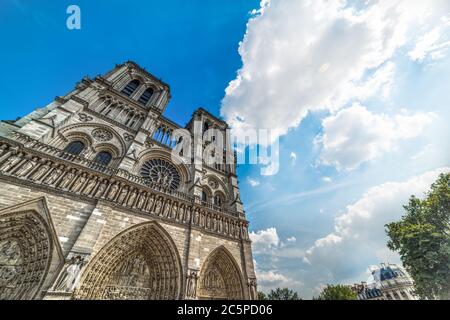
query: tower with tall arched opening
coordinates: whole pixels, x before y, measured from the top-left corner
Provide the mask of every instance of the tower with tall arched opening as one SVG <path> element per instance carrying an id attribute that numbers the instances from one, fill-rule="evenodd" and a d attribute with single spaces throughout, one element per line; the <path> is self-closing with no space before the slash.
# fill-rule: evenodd
<path id="1" fill-rule="evenodd" d="M 256 299 L 256 281 L 246 219 L 240 197 L 235 164 L 225 122 L 201 108 L 195 111 L 191 120 L 183 127 L 166 118 L 163 114 L 170 98 L 170 87 L 130 60 L 97 78 L 85 78 L 68 94 L 57 98 L 47 106 L 17 120 L 0 122 L 0 254 L 0 299 Z M 197 157 L 198 149 L 208 155 L 208 159 L 187 163 L 184 159 Z M 176 135 L 183 128 L 184 136 Z"/>

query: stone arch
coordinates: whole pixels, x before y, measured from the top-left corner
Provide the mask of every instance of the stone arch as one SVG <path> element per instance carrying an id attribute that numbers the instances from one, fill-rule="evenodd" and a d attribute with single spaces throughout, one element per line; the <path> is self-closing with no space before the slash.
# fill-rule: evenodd
<path id="1" fill-rule="evenodd" d="M 197 297 L 201 299 L 216 300 L 214 299 L 229 300 L 240 300 L 244 299 L 244 292 L 243 279 L 238 265 L 232 255 L 224 246 L 220 246 L 211 253 L 203 264 L 200 274 L 199 280 Z"/>
<path id="2" fill-rule="evenodd" d="M 82 124 L 73 124 L 65 127 L 60 130 L 59 134 L 65 137 L 69 140 L 73 140 L 72 137 L 81 137 L 86 140 L 90 148 L 93 152 L 98 146 L 108 144 L 114 144 L 117 157 L 120 157 L 124 155 L 127 149 L 125 142 L 119 133 L 110 126 L 108 126 L 103 124 L 95 123 Z M 106 131 L 110 133 L 113 138 L 109 141 L 95 141 L 91 136 L 92 132 L 97 129 L 101 129 Z M 118 141 L 115 144 L 114 141 Z"/>
<path id="3" fill-rule="evenodd" d="M 227 185 L 220 179 L 216 176 L 212 174 L 206 174 L 202 179 L 202 184 L 210 186 L 210 180 L 218 186 L 215 189 L 221 190 L 224 196 L 224 200 L 231 200 L 231 198 Z"/>
<path id="4" fill-rule="evenodd" d="M 222 190 L 216 190 L 213 195 L 213 198 L 212 203 L 217 206 L 219 205 L 215 202 L 215 200 L 216 196 L 220 197 L 221 201 L 220 207 L 222 207 L 226 206 L 229 201 L 225 194 Z"/>
<path id="5" fill-rule="evenodd" d="M 141 94 L 147 90 L 149 89 L 153 90 L 153 93 L 150 99 L 146 105 L 147 106 L 148 106 L 157 101 L 162 91 L 155 83 L 150 81 L 146 81 L 144 84 L 143 88 L 141 90 Z"/>
<path id="6" fill-rule="evenodd" d="M 29 300 L 42 298 L 43 293 L 48 288 L 56 273 L 63 263 L 63 257 L 48 210 L 45 198 L 40 198 L 14 207 L 5 209 L 0 211 L 0 300 Z"/>
<path id="7" fill-rule="evenodd" d="M 214 194 L 210 187 L 206 185 L 203 185 L 202 187 L 202 191 L 205 192 L 206 196 L 207 196 L 207 200 L 206 203 L 211 203 L 212 205 L 213 200 L 213 196 Z M 201 200 L 203 200 L 202 198 Z"/>
<path id="8" fill-rule="evenodd" d="M 97 253 L 88 265 L 82 277 L 80 286 L 74 295 L 76 299 L 115 300 L 164 300 L 179 299 L 182 285 L 182 273 L 181 261 L 175 244 L 169 234 L 156 222 L 146 222 L 125 230 L 110 241 Z"/>
<path id="9" fill-rule="evenodd" d="M 110 152 L 112 154 L 113 158 L 119 158 L 121 155 L 121 153 L 119 149 L 114 145 L 110 143 L 100 143 L 95 146 L 95 153 L 98 153 L 104 151 Z"/>
<path id="10" fill-rule="evenodd" d="M 80 153 L 82 154 L 86 153 L 87 150 L 92 149 L 92 147 L 94 143 L 92 139 L 88 134 L 81 132 L 72 132 L 65 137 L 67 141 L 62 147 L 62 149 L 66 148 L 69 144 L 75 141 L 80 141 L 85 144 L 85 149 Z"/>

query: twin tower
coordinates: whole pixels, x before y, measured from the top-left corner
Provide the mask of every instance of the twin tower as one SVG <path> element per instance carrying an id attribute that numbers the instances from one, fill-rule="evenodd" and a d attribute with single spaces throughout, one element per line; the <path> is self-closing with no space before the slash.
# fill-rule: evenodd
<path id="1" fill-rule="evenodd" d="M 194 136 L 194 123 L 200 123 L 203 131 L 213 128 L 224 134 L 217 137 L 210 135 L 198 148 L 203 149 L 216 138 L 220 139 L 225 150 L 231 150 L 226 123 L 202 109 L 195 111 L 191 120 L 185 128 L 164 117 L 163 113 L 170 98 L 170 87 L 133 62 L 127 62 L 94 79 L 84 78 L 72 92 L 18 120 L 0 122 L 0 299 L 257 299 L 257 289 L 248 228 L 239 193 L 235 161 L 214 163 L 173 161 L 172 151 L 180 141 L 173 133 L 178 129 L 185 129 Z M 194 145 L 184 157 L 194 159 L 198 151 Z"/>

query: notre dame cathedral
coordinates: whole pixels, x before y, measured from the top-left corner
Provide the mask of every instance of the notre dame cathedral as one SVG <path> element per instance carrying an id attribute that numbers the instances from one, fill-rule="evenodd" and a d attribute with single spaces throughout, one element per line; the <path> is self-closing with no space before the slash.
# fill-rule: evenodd
<path id="1" fill-rule="evenodd" d="M 236 170 L 236 161 L 213 165 L 200 161 L 189 163 L 173 160 L 172 151 L 179 141 L 172 135 L 179 128 L 194 133 L 194 122 L 202 124 L 204 132 L 211 127 L 223 133 L 223 148 L 232 151 L 226 123 L 202 109 L 195 111 L 189 123 L 183 128 L 162 115 L 170 98 L 170 87 L 133 62 L 125 62 L 102 76 L 93 79 L 86 77 L 69 94 L 57 98 L 47 106 L 17 120 L 0 122 L 0 299 L 121 299 L 257 299 L 256 280 L 246 218 L 240 198 Z M 198 158 L 198 149 L 188 148 L 189 158 Z M 202 141 L 200 149 L 205 148 L 209 140 Z"/>

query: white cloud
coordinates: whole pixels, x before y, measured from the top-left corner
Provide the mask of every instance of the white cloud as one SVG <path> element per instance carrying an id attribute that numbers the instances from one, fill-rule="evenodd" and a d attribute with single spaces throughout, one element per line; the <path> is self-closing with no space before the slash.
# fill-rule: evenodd
<path id="1" fill-rule="evenodd" d="M 262 271 L 258 272 L 257 277 L 258 275 L 258 281 L 264 283 L 273 283 L 288 282 L 289 280 L 287 277 L 277 272 L 272 270 L 273 271 L 264 272 Z"/>
<path id="2" fill-rule="evenodd" d="M 383 114 L 378 115 L 371 112 L 359 104 L 356 104 L 351 107 L 341 110 L 334 115 L 330 116 L 323 120 L 323 134 L 318 138 L 318 142 L 322 145 L 320 160 L 322 164 L 332 165 L 339 169 L 355 169 L 362 163 L 373 160 L 394 149 L 399 141 L 416 137 L 422 133 L 425 127 L 431 123 L 434 115 L 430 113 L 419 113 L 411 115 L 405 114 L 390 116 Z"/>
<path id="3" fill-rule="evenodd" d="M 297 158 L 297 154 L 295 152 L 291 152 L 290 156 L 291 164 L 294 165 L 296 164 Z"/>
<path id="4" fill-rule="evenodd" d="M 450 30 L 450 14 L 448 17 L 443 19 L 443 23 L 425 34 L 419 39 L 414 48 L 409 53 L 410 58 L 414 61 L 422 62 L 428 57 L 434 60 L 440 59 L 444 57 L 446 52 L 450 46 L 450 42 L 448 38 L 448 34 Z"/>
<path id="5" fill-rule="evenodd" d="M 322 180 L 323 182 L 330 183 L 333 181 L 331 177 L 323 177 Z"/>
<path id="6" fill-rule="evenodd" d="M 250 178 L 249 176 L 247 179 L 247 180 L 250 185 L 250 186 L 255 187 L 259 186 L 260 184 L 260 182 L 258 180 Z"/>
<path id="7" fill-rule="evenodd" d="M 411 58 L 418 60 L 428 54 L 442 55 L 443 51 L 439 49 L 448 37 L 443 26 L 449 22 L 444 18 L 450 11 L 450 2 L 446 0 L 402 0 L 357 2 L 341 0 L 331 1 L 324 0 L 304 1 L 279 0 L 274 1 L 263 0 L 261 5 L 264 9 L 256 12 L 256 16 L 248 22 L 246 34 L 239 49 L 243 64 L 236 77 L 228 86 L 222 105 L 221 113 L 237 133 L 252 128 L 266 128 L 272 130 L 273 138 L 286 134 L 290 128 L 296 128 L 309 111 L 321 109 L 336 111 L 355 100 L 363 101 L 373 95 L 388 96 L 393 83 L 396 67 L 392 60 L 400 48 L 413 48 Z"/>
<path id="8" fill-rule="evenodd" d="M 295 238 L 297 237 L 291 237 L 287 239 L 287 242 L 290 243 L 295 243 L 297 239 Z"/>
<path id="9" fill-rule="evenodd" d="M 291 278 L 283 274 L 279 270 L 274 270 L 264 271 L 256 269 L 255 271 L 258 281 L 258 291 L 268 292 L 273 289 L 281 287 L 287 287 L 291 289 L 298 290 L 302 287 L 302 283 Z"/>
<path id="10" fill-rule="evenodd" d="M 276 228 L 268 228 L 268 229 L 250 233 L 250 238 L 252 242 L 252 247 L 254 255 L 263 255 L 269 257 L 273 260 L 280 258 L 295 258 L 304 257 L 305 251 L 301 249 L 294 247 L 297 240 L 294 236 L 286 238 L 286 242 L 281 241 L 278 235 Z"/>
<path id="11" fill-rule="evenodd" d="M 274 248 L 278 247 L 280 243 L 280 240 L 278 236 L 276 228 L 270 228 L 268 229 L 250 233 L 250 238 L 252 242 L 253 250 L 255 254 L 267 252 Z"/>
<path id="12" fill-rule="evenodd" d="M 314 245 L 306 252 L 305 259 L 317 273 L 317 277 L 321 279 L 325 278 L 330 281 L 343 281 L 355 276 L 355 269 L 362 273 L 367 267 L 368 260 L 372 263 L 386 262 L 393 262 L 394 256 L 398 261 L 398 256 L 386 249 L 387 237 L 385 233 L 385 225 L 401 218 L 403 214 L 403 206 L 408 200 L 411 195 L 422 196 L 442 172 L 449 172 L 450 168 L 441 168 L 412 178 L 403 182 L 390 182 L 371 188 L 355 203 L 347 207 L 346 212 L 335 219 L 334 232 L 316 241 Z"/>

